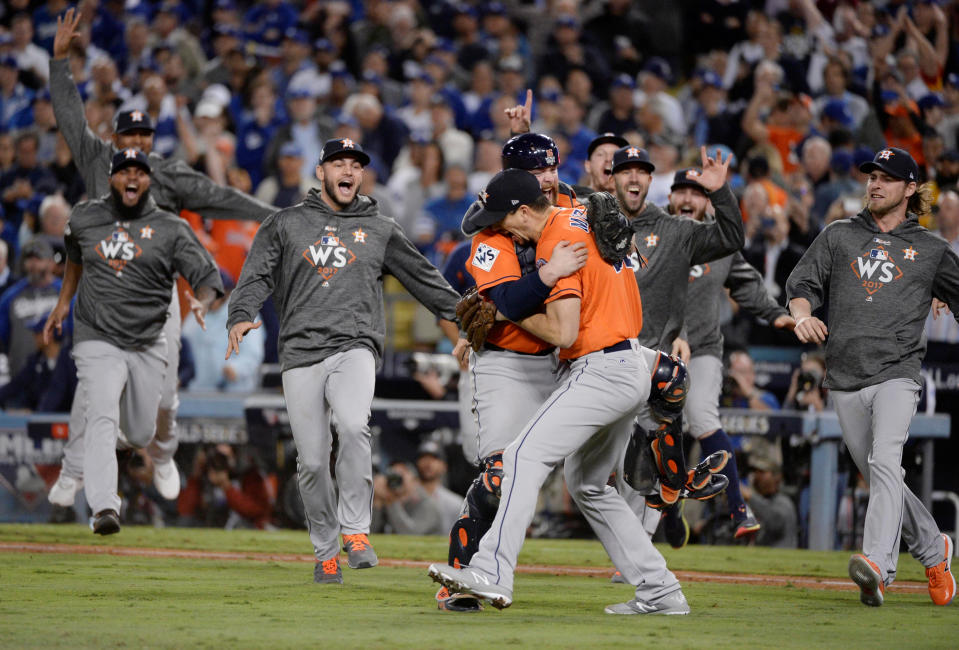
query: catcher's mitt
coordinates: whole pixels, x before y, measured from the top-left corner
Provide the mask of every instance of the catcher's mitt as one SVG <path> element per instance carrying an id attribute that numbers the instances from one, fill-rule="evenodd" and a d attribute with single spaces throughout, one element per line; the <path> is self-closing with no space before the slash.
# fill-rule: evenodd
<path id="1" fill-rule="evenodd" d="M 474 287 L 469 290 L 458 302 L 456 308 L 456 315 L 460 322 L 460 328 L 474 351 L 478 351 L 485 341 L 489 331 L 495 323 L 496 307 L 492 302 L 483 298 Z"/>
<path id="2" fill-rule="evenodd" d="M 585 197 L 585 204 L 587 208 L 587 218 L 601 257 L 610 264 L 620 263 L 630 252 L 633 232 L 627 219 L 621 212 L 616 198 L 607 192 L 596 192 Z"/>

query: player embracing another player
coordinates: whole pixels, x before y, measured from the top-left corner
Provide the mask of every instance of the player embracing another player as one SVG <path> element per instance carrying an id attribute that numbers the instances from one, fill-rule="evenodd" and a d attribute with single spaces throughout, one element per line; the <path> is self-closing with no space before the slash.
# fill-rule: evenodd
<path id="1" fill-rule="evenodd" d="M 926 567 L 930 596 L 936 605 L 947 605 L 955 594 L 955 581 L 950 569 L 954 542 L 939 530 L 931 514 L 904 483 L 901 462 L 903 446 L 920 396 L 920 365 L 925 352 L 924 323 L 934 298 L 945 303 L 954 315 L 959 311 L 959 260 L 946 241 L 919 225 L 918 217 L 929 210 L 928 188 L 918 185 L 919 168 L 910 154 L 899 148 L 885 148 L 859 167 L 868 176 L 864 210 L 854 217 L 834 222 L 820 233 L 790 275 L 786 289 L 798 339 L 804 343 L 826 343 L 826 387 L 830 388 L 846 446 L 870 488 L 863 535 L 863 553 L 851 556 L 848 573 L 861 590 L 860 599 L 866 605 L 881 606 L 885 589 L 895 579 L 901 537 L 910 553 Z M 829 326 L 812 313 L 825 304 L 828 308 Z"/>

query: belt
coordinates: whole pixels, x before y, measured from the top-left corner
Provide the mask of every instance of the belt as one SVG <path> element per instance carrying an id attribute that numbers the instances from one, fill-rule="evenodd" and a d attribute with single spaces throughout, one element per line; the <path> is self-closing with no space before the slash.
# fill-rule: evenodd
<path id="1" fill-rule="evenodd" d="M 603 353 L 612 353 L 621 351 L 630 350 L 632 347 L 630 340 L 627 339 L 613 345 L 603 348 Z"/>
<path id="2" fill-rule="evenodd" d="M 487 342 L 483 342 L 483 349 L 489 351 L 495 351 L 508 352 L 521 355 L 539 357 L 548 356 L 553 353 L 553 348 L 548 348 L 545 350 L 538 352 L 524 352 L 503 348 Z"/>

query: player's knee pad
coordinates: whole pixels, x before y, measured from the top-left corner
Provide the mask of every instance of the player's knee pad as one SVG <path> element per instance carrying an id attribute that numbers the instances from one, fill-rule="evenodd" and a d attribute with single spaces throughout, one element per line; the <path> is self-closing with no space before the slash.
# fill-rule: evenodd
<path id="1" fill-rule="evenodd" d="M 467 492 L 463 512 L 451 530 L 449 552 L 449 565 L 456 567 L 467 565 L 477 550 L 481 538 L 490 528 L 499 504 L 502 479 L 502 453 L 497 453 L 484 460 L 484 471 L 473 482 Z"/>
<path id="2" fill-rule="evenodd" d="M 652 415 L 659 422 L 672 422 L 681 416 L 689 387 L 689 375 L 686 365 L 679 357 L 668 355 L 660 352 L 657 358 L 656 364 L 651 374 L 651 387 L 648 403 Z"/>
<path id="3" fill-rule="evenodd" d="M 678 492 L 685 484 L 687 477 L 682 439 L 682 427 L 681 416 L 671 422 L 662 424 L 657 430 L 651 446 L 656 465 L 660 475 L 661 484 L 661 494 L 666 503 L 674 503 L 678 497 Z"/>

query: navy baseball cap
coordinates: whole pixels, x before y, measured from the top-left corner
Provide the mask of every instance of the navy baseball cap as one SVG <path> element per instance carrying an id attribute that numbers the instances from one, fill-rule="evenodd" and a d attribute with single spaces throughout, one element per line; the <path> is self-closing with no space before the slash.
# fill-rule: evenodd
<path id="1" fill-rule="evenodd" d="M 133 148 L 127 148 L 121 150 L 114 154 L 111 165 L 110 176 L 126 168 L 132 166 L 137 166 L 144 170 L 147 174 L 151 174 L 152 170 L 147 157 L 141 150 Z"/>
<path id="2" fill-rule="evenodd" d="M 651 57 L 643 66 L 642 71 L 650 73 L 669 83 L 672 75 L 671 67 L 667 61 L 661 57 Z"/>
<path id="3" fill-rule="evenodd" d="M 854 119 L 845 101 L 833 99 L 827 102 L 822 109 L 822 116 L 839 123 L 845 127 L 850 127 L 854 124 Z"/>
<path id="4" fill-rule="evenodd" d="M 464 233 L 473 234 L 501 221 L 511 212 L 524 205 L 530 205 L 543 195 L 538 180 L 530 172 L 520 169 L 506 169 L 496 174 L 488 183 L 485 190 L 479 194 L 479 208 L 474 204 L 464 217 L 462 228 Z"/>
<path id="5" fill-rule="evenodd" d="M 893 147 L 883 149 L 876 153 L 874 159 L 860 165 L 859 170 L 864 173 L 869 173 L 877 169 L 906 182 L 919 182 L 919 170 L 916 162 L 909 153 L 902 149 Z"/>
<path id="6" fill-rule="evenodd" d="M 634 164 L 638 165 L 642 168 L 651 173 L 655 170 L 655 165 L 650 161 L 648 153 L 645 149 L 632 146 L 623 146 L 614 153 L 613 159 L 612 172 L 615 173 L 619 170 Z"/>
<path id="7" fill-rule="evenodd" d="M 285 142 L 280 148 L 279 151 L 279 157 L 294 157 L 301 158 L 303 155 L 302 148 L 295 142 Z"/>
<path id="8" fill-rule="evenodd" d="M 115 133 L 120 134 L 133 131 L 145 131 L 156 132 L 150 117 L 146 112 L 138 110 L 127 110 L 117 114 L 115 122 Z"/>
<path id="9" fill-rule="evenodd" d="M 320 153 L 319 164 L 322 164 L 339 157 L 354 157 L 361 165 L 365 166 L 370 163 L 370 158 L 363 150 L 360 144 L 348 138 L 328 140 L 324 145 Z"/>
<path id="10" fill-rule="evenodd" d="M 616 76 L 609 85 L 612 88 L 622 87 L 630 89 L 635 89 L 636 85 L 632 76 L 624 73 Z"/>
<path id="11" fill-rule="evenodd" d="M 0 57 L 0 66 L 10 67 L 15 69 L 18 68 L 18 63 L 16 58 L 11 55 L 4 55 Z"/>
<path id="12" fill-rule="evenodd" d="M 672 191 L 684 187 L 690 187 L 698 190 L 706 195 L 707 191 L 698 180 L 701 172 L 698 168 L 688 168 L 680 170 L 675 173 L 673 182 L 670 189 Z"/>
<path id="13" fill-rule="evenodd" d="M 620 148 L 629 146 L 629 142 L 624 137 L 610 132 L 606 132 L 594 138 L 589 144 L 587 150 L 587 158 L 590 158 L 595 149 L 604 144 L 612 144 Z"/>
<path id="14" fill-rule="evenodd" d="M 927 110 L 933 107 L 944 107 L 946 103 L 943 97 L 937 93 L 930 93 L 920 98 L 917 103 L 920 109 Z"/>

